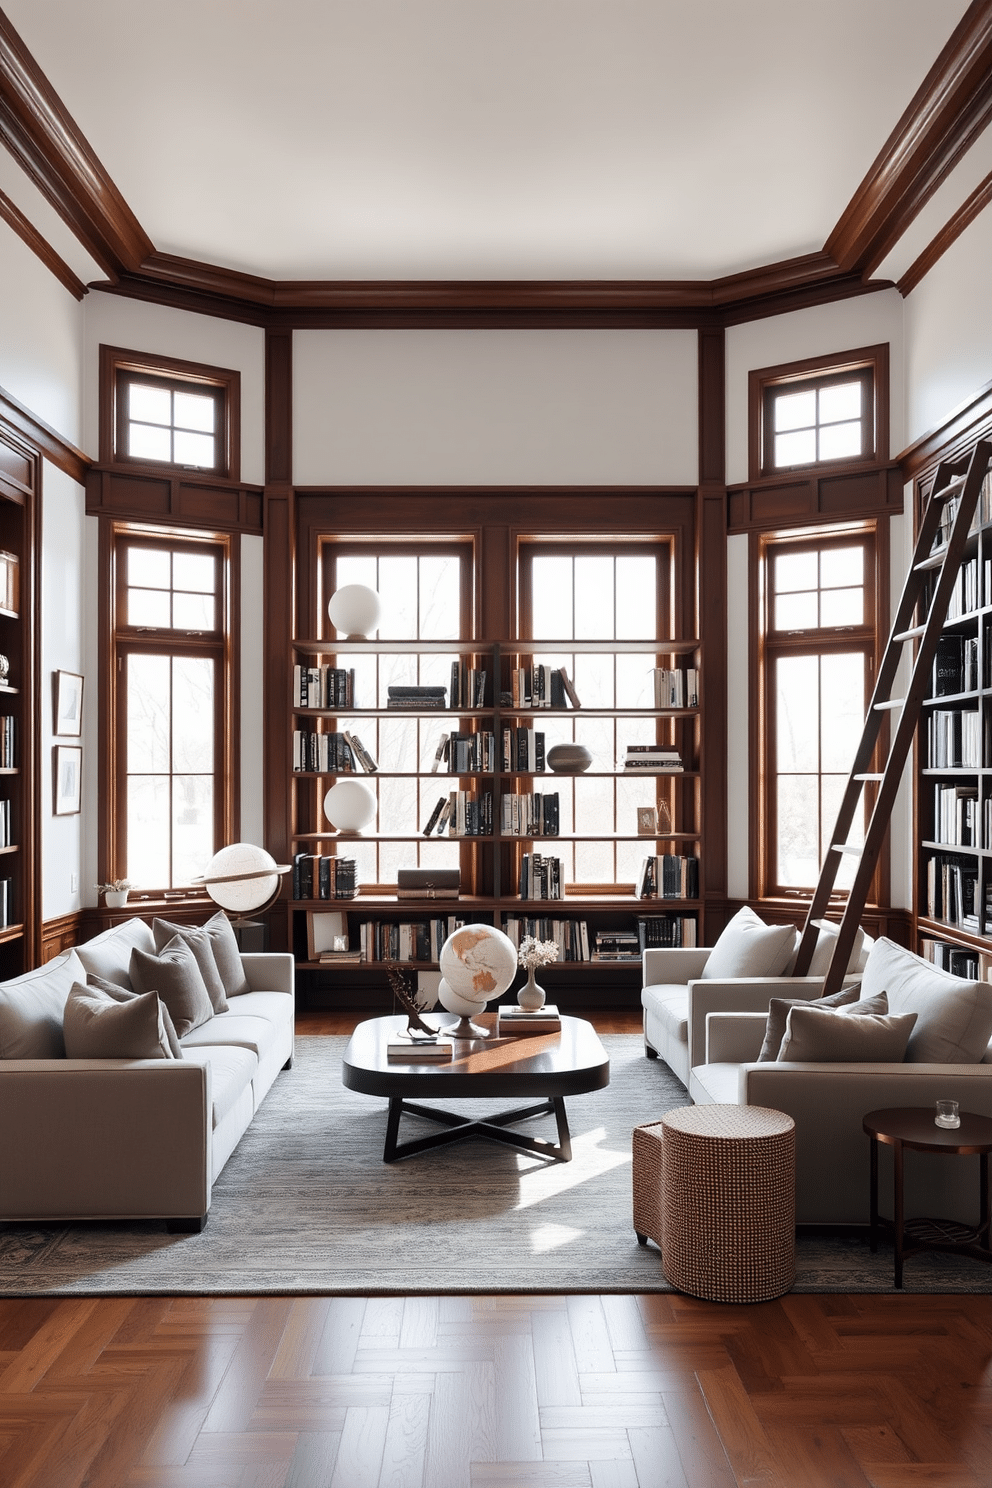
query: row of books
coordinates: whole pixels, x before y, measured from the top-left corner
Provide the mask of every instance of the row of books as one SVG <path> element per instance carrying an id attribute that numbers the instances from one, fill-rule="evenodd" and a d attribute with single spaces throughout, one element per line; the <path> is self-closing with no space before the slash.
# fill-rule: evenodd
<path id="1" fill-rule="evenodd" d="M 0 927 L 7 927 L 13 924 L 17 923 L 14 911 L 14 880 L 9 877 L 0 879 Z"/>
<path id="2" fill-rule="evenodd" d="M 694 708 L 699 706 L 699 687 L 700 673 L 698 668 L 652 668 L 651 672 L 654 686 L 654 705 L 656 709 L 679 708 Z"/>
<path id="3" fill-rule="evenodd" d="M 375 773 L 378 768 L 376 761 L 355 734 L 348 731 L 325 732 L 294 730 L 293 741 L 293 772 L 324 773 L 354 773 L 360 769 L 368 773 Z"/>
<path id="4" fill-rule="evenodd" d="M 423 833 L 427 837 L 434 833 L 440 835 L 446 832 L 450 837 L 481 836 L 491 836 L 493 832 L 493 800 L 491 791 L 478 792 L 459 790 L 439 798 L 425 825 Z"/>
<path id="5" fill-rule="evenodd" d="M 940 636 L 933 667 L 932 696 L 939 697 L 955 695 L 975 690 L 978 686 L 978 637 L 965 637 L 957 634 L 945 633 Z"/>
<path id="6" fill-rule="evenodd" d="M 366 962 L 411 962 L 430 964 L 438 962 L 442 946 L 450 934 L 466 922 L 455 915 L 403 921 L 370 920 L 359 922 L 357 937 L 362 960 Z"/>
<path id="7" fill-rule="evenodd" d="M 643 773 L 680 773 L 684 769 L 680 751 L 670 746 L 634 744 L 627 744 L 623 765 L 625 771 L 639 771 Z"/>
<path id="8" fill-rule="evenodd" d="M 504 836 L 558 836 L 560 829 L 560 807 L 559 792 L 527 793 L 504 792 L 501 797 L 501 831 Z"/>
<path id="9" fill-rule="evenodd" d="M 697 943 L 697 921 L 694 915 L 663 914 L 648 916 L 639 916 L 636 921 L 639 946 L 640 951 L 650 948 L 663 947 L 695 947 Z"/>
<path id="10" fill-rule="evenodd" d="M 982 719 L 978 711 L 936 709 L 931 711 L 927 723 L 928 763 L 931 768 L 980 768 L 982 761 Z"/>
<path id="11" fill-rule="evenodd" d="M 698 858 L 694 856 L 683 856 L 676 854 L 650 855 L 643 859 L 635 886 L 635 897 L 640 898 L 675 898 L 694 899 L 698 897 L 699 891 Z"/>
<path id="12" fill-rule="evenodd" d="M 562 865 L 560 859 L 535 853 L 524 853 L 521 858 L 519 880 L 520 897 L 525 900 L 544 899 L 562 899 Z"/>
<path id="13" fill-rule="evenodd" d="M 927 915 L 931 918 L 943 920 L 973 933 L 979 933 L 978 877 L 976 864 L 973 860 L 947 855 L 933 855 L 927 860 L 926 875 Z"/>
<path id="14" fill-rule="evenodd" d="M 300 852 L 292 856 L 292 898 L 302 900 L 321 899 L 325 900 L 354 898 L 357 892 L 357 864 L 354 858 Z"/>
<path id="15" fill-rule="evenodd" d="M 525 937 L 529 936 L 542 941 L 551 941 L 558 946 L 558 961 L 585 962 L 591 961 L 588 925 L 584 919 L 566 919 L 541 916 L 510 916 L 503 916 L 502 928 L 517 949 Z"/>
<path id="16" fill-rule="evenodd" d="M 452 709 L 480 708 L 485 706 L 488 672 L 484 669 L 476 669 L 457 659 L 452 661 L 451 669 L 450 696 Z"/>
<path id="17" fill-rule="evenodd" d="M 7 847 L 12 845 L 12 832 L 11 803 L 9 799 L 0 800 L 0 847 Z"/>
<path id="18" fill-rule="evenodd" d="M 934 841 L 957 846 L 977 846 L 979 841 L 978 831 L 979 811 L 977 785 L 942 784 L 935 785 L 934 806 Z"/>
<path id="19" fill-rule="evenodd" d="M 355 704 L 354 692 L 355 670 L 325 666 L 311 667 L 296 664 L 293 669 L 293 708 L 353 708 Z"/>
<path id="20" fill-rule="evenodd" d="M 510 675 L 509 706 L 524 708 L 553 708 L 564 709 L 569 705 L 577 710 L 581 705 L 572 682 L 565 668 L 536 663 L 531 666 L 512 669 Z"/>
<path id="21" fill-rule="evenodd" d="M 490 730 L 464 733 L 453 732 L 442 734 L 432 766 L 432 772 L 437 772 L 442 763 L 446 764 L 448 772 L 454 774 L 464 774 L 474 772 L 492 772 L 495 766 L 495 736 Z"/>
<path id="22" fill-rule="evenodd" d="M 16 768 L 15 747 L 15 718 L 11 715 L 3 715 L 0 719 L 0 768 L 11 769 Z"/>
<path id="23" fill-rule="evenodd" d="M 527 726 L 505 727 L 502 731 L 501 770 L 508 772 L 544 773 L 545 768 L 545 732 Z"/>
<path id="24" fill-rule="evenodd" d="M 977 951 L 954 946 L 942 941 L 928 939 L 922 942 L 922 952 L 924 957 L 940 968 L 962 978 L 976 981 L 980 976 L 980 965 Z"/>

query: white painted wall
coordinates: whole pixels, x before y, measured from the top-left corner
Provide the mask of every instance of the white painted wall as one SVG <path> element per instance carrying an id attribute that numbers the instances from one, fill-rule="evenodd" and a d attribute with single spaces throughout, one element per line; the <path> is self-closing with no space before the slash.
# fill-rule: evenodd
<path id="1" fill-rule="evenodd" d="M 5 223 L 0 222 L 0 387 L 75 446 L 81 444 L 81 372 L 82 308 Z"/>
<path id="2" fill-rule="evenodd" d="M 85 603 L 81 557 L 84 547 L 85 491 L 59 469 L 45 461 L 43 472 L 42 505 L 41 641 L 40 804 L 42 847 L 42 919 L 49 919 L 78 910 L 85 903 L 96 903 L 92 875 L 84 877 L 84 836 L 96 832 L 96 721 L 95 622 L 88 636 L 88 612 L 94 607 Z M 53 744 L 82 745 L 84 771 L 81 814 L 55 817 L 51 784 Z M 52 674 L 61 669 L 84 675 L 82 737 L 55 739 L 53 732 Z"/>
<path id="3" fill-rule="evenodd" d="M 986 210 L 957 240 L 906 300 L 907 444 L 943 422 L 954 409 L 971 398 L 992 379 L 992 212 Z"/>
<path id="4" fill-rule="evenodd" d="M 349 330 L 297 332 L 294 337 L 294 480 L 301 485 L 340 484 L 695 484 L 697 476 L 697 337 L 693 331 L 543 330 Z"/>
<path id="5" fill-rule="evenodd" d="M 905 400 L 902 370 L 904 350 L 903 322 L 904 304 L 898 292 L 893 289 L 728 328 L 726 335 L 727 461 L 728 483 L 743 483 L 748 477 L 748 374 L 752 370 L 887 342 L 890 346 L 890 456 L 896 456 L 906 445 Z"/>
<path id="6" fill-rule="evenodd" d="M 104 344 L 237 370 L 241 375 L 241 479 L 256 485 L 264 482 L 264 332 L 258 328 L 95 291 L 84 300 L 84 359 L 85 377 L 84 426 L 87 452 L 95 459 L 98 453 L 99 381 L 99 345 Z"/>

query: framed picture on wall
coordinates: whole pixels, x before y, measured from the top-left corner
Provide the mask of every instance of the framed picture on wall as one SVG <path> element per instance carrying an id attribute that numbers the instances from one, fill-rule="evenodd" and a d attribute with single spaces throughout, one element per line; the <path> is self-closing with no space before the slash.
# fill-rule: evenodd
<path id="1" fill-rule="evenodd" d="M 54 720 L 53 725 L 54 734 L 62 736 L 80 736 L 82 720 L 83 676 L 68 671 L 58 670 L 53 675 Z"/>
<path id="2" fill-rule="evenodd" d="M 54 815 L 78 814 L 81 810 L 81 772 L 82 750 L 80 746 L 56 745 L 53 749 L 54 801 Z"/>

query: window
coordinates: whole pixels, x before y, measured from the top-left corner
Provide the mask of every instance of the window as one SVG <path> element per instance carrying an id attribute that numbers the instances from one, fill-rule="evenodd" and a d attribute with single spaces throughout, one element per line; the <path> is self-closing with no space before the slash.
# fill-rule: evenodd
<path id="1" fill-rule="evenodd" d="M 750 377 L 751 431 L 751 479 L 792 471 L 834 469 L 841 464 L 884 463 L 888 458 L 887 408 L 888 386 L 888 349 L 885 345 L 751 372 Z"/>
<path id="2" fill-rule="evenodd" d="M 764 592 L 761 656 L 760 725 L 764 756 L 758 819 L 764 826 L 761 854 L 762 894 L 775 895 L 809 891 L 815 886 L 862 730 L 874 672 L 876 640 L 875 533 L 865 527 L 760 538 L 760 571 Z M 853 858 L 843 859 L 836 888 L 847 888 L 853 876 Z M 849 840 L 858 842 L 864 829 L 864 815 L 854 823 Z"/>
<path id="3" fill-rule="evenodd" d="M 118 526 L 113 529 L 113 743 L 115 812 L 108 877 L 127 877 L 142 889 L 161 890 L 189 887 L 218 848 L 233 835 L 233 776 L 230 737 L 231 698 L 230 607 L 231 540 L 154 533 Z"/>
<path id="4" fill-rule="evenodd" d="M 101 348 L 101 463 L 164 467 L 238 479 L 237 438 L 239 395 L 239 373 L 166 358 L 151 358 L 105 346 Z"/>

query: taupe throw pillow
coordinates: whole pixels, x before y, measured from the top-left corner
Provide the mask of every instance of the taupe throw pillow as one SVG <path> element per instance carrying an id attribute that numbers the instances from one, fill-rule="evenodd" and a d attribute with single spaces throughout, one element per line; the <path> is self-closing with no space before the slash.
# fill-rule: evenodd
<path id="1" fill-rule="evenodd" d="M 157 953 L 161 953 L 165 946 L 177 938 L 190 948 L 195 958 L 215 1013 L 227 1011 L 228 1007 L 223 979 L 218 968 L 211 939 L 203 927 L 176 924 L 155 918 L 152 925 Z"/>
<path id="2" fill-rule="evenodd" d="M 169 1010 L 176 1032 L 180 1039 L 194 1028 L 208 1021 L 213 1015 L 213 1007 L 193 952 L 181 939 L 175 937 L 166 944 L 158 956 L 133 948 L 131 955 L 129 973 L 132 986 L 139 992 L 156 991 Z"/>
<path id="3" fill-rule="evenodd" d="M 759 1062 L 771 1062 L 776 1060 L 785 1034 L 789 1010 L 794 1006 L 804 1005 L 814 1005 L 821 1008 L 829 1007 L 833 1008 L 857 1002 L 860 989 L 856 986 L 838 992 L 828 997 L 816 999 L 814 1004 L 809 999 L 793 998 L 772 998 L 769 1005 L 764 1042 L 758 1057 Z M 869 1011 L 887 1012 L 887 1008 L 871 1008 Z"/>
<path id="4" fill-rule="evenodd" d="M 161 948 L 173 935 L 178 935 L 191 946 L 203 973 L 215 1011 L 227 1011 L 226 998 L 241 995 L 250 990 L 245 976 L 239 947 L 228 917 L 223 911 L 219 911 L 201 927 L 179 925 L 157 919 L 153 923 L 157 949 Z M 207 958 L 203 951 L 209 954 L 212 977 L 207 975 L 204 966 Z"/>
<path id="5" fill-rule="evenodd" d="M 164 1010 L 156 992 L 141 994 L 126 991 L 124 1000 L 95 987 L 75 983 L 71 989 L 66 1002 L 64 1017 L 64 1034 L 67 1057 L 71 1059 L 115 1058 L 120 1059 L 174 1059 L 165 1028 L 163 1016 Z"/>
<path id="6" fill-rule="evenodd" d="M 813 1003 L 789 1009 L 786 1032 L 778 1058 L 779 1062 L 821 1063 L 826 1062 L 863 1062 L 902 1063 L 916 1018 L 916 1013 L 902 1015 L 855 1015 L 848 1009 L 819 1009 Z"/>
<path id="7" fill-rule="evenodd" d="M 130 1002 L 140 995 L 134 991 L 124 988 L 118 984 L 98 976 L 91 974 L 87 976 L 86 985 L 101 992 L 114 1001 L 120 1003 Z M 182 1049 L 168 1008 L 160 1001 L 163 1029 L 173 1057 L 182 1058 Z"/>

